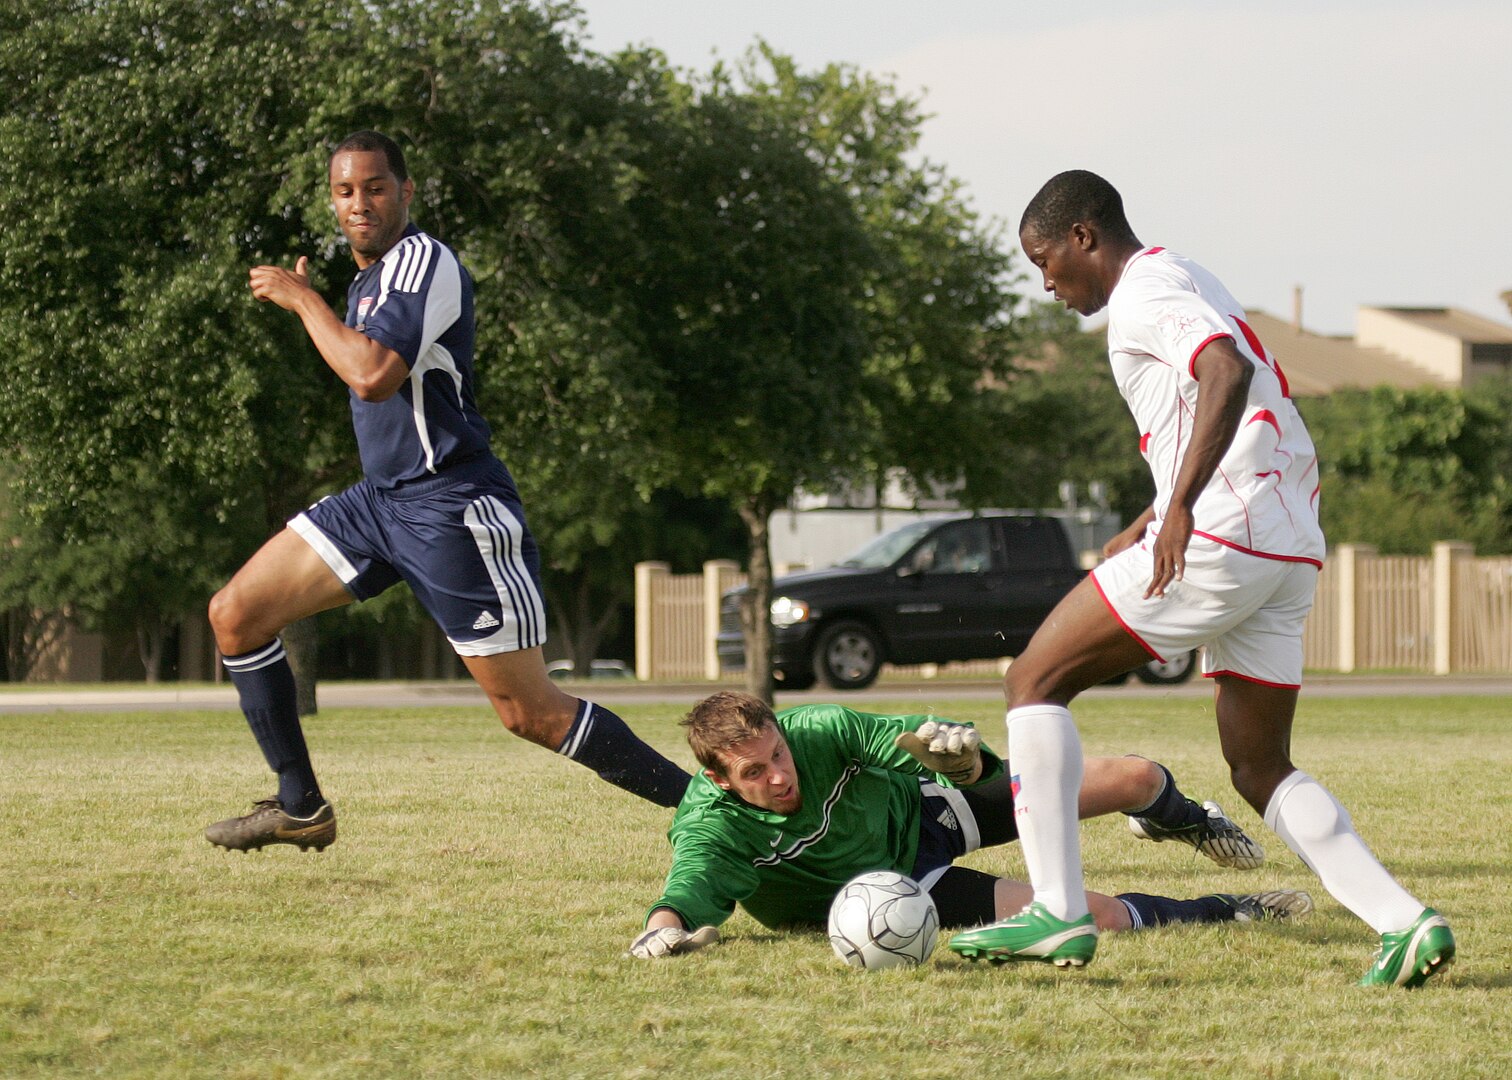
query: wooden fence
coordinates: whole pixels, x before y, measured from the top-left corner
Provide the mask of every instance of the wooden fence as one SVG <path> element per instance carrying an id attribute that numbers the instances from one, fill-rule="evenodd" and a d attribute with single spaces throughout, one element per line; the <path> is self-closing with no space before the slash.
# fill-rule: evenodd
<path id="1" fill-rule="evenodd" d="M 1304 636 L 1304 663 L 1309 670 L 1324 671 L 1388 670 L 1438 673 L 1512 673 L 1512 558 L 1475 558 L 1469 544 L 1439 543 L 1430 556 L 1382 556 L 1366 545 L 1339 545 L 1326 560 Z M 734 563 L 720 561 L 706 564 L 702 574 L 672 575 L 664 563 L 643 563 L 636 566 L 636 672 L 639 679 L 718 680 L 721 676 L 713 641 L 718 630 L 720 594 L 745 581 Z M 953 669 L 989 675 L 1003 669 L 1001 660 L 954 665 Z M 927 671 L 929 666 L 896 670 Z"/>

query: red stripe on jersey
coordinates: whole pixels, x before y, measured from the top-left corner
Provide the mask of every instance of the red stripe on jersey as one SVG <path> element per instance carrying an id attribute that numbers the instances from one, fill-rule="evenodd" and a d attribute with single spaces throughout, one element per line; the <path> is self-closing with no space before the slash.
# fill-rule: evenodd
<path id="1" fill-rule="evenodd" d="M 1229 332 L 1219 332 L 1210 336 L 1202 342 L 1193 350 L 1189 364 L 1189 373 L 1196 382 L 1197 376 L 1195 369 L 1195 363 L 1201 351 L 1214 341 L 1220 339 L 1234 340 Z"/>
<path id="2" fill-rule="evenodd" d="M 1251 417 L 1247 424 L 1262 422 L 1270 424 L 1275 430 L 1280 438 L 1283 434 L 1279 421 L 1273 412 L 1267 409 L 1261 409 L 1255 415 Z"/>
<path id="3" fill-rule="evenodd" d="M 1322 570 L 1322 565 L 1321 561 L 1309 557 L 1263 552 L 1246 547 L 1220 537 L 1198 530 L 1194 530 L 1193 535 L 1198 536 L 1245 554 L 1276 561 L 1306 563 Z"/>
<path id="4" fill-rule="evenodd" d="M 1094 572 L 1089 577 L 1116 622 L 1153 658 L 1163 663 L 1165 660 L 1136 632 L 1125 622 L 1109 599 L 1098 581 Z"/>
<path id="5" fill-rule="evenodd" d="M 1292 690 L 1300 690 L 1300 684 L 1292 684 L 1272 682 L 1249 676 L 1230 670 L 1223 670 L 1203 674 L 1205 678 L 1216 678 L 1222 676 L 1235 678 L 1247 682 L 1272 688 Z"/>
<path id="6" fill-rule="evenodd" d="M 1150 441 L 1152 436 L 1150 432 L 1146 432 L 1141 435 L 1139 443 L 1139 447 L 1141 455 L 1147 454 Z"/>
<path id="7" fill-rule="evenodd" d="M 1246 342 L 1258 360 L 1270 366 L 1265 348 L 1251 327 L 1240 317 L 1231 315 L 1244 337 Z"/>

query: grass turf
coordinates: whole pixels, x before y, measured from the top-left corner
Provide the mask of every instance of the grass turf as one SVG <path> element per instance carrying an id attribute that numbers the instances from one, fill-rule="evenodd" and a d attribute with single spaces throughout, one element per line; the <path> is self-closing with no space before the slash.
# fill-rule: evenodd
<path id="1" fill-rule="evenodd" d="M 1504 700 L 1494 698 L 1304 699 L 1293 757 L 1340 795 L 1366 839 L 1407 887 L 1451 917 L 1461 951 L 1457 965 L 1416 993 L 1356 988 L 1376 944 L 1371 931 L 1336 904 L 1228 788 L 1207 701 L 1146 696 L 1087 700 L 1076 709 L 1088 753 L 1140 752 L 1169 764 L 1188 795 L 1216 798 L 1269 849 L 1268 865 L 1250 874 L 1220 870 L 1182 845 L 1137 843 L 1117 817 L 1086 823 L 1083 834 L 1089 888 L 1179 895 L 1306 887 L 1319 909 L 1297 925 L 1188 927 L 1104 937 L 1095 963 L 1083 972 L 964 964 L 941 944 L 927 967 L 870 974 L 842 967 L 821 933 L 775 934 L 737 913 L 718 948 L 653 964 L 622 955 L 665 870 L 668 813 L 618 792 L 579 767 L 504 734 L 486 709 L 328 710 L 307 724 L 319 771 L 340 816 L 341 839 L 321 855 L 279 846 L 251 856 L 221 852 L 202 841 L 201 826 L 269 794 L 272 784 L 240 717 L 227 712 L 0 716 L 0 1076 L 218 1077 L 471 1076 L 1034 1076 L 1431 1077 L 1512 1075 L 1512 978 L 1505 960 L 1512 929 L 1511 751 Z M 691 767 L 668 705 L 619 710 L 652 743 Z M 995 746 L 1003 741 L 997 705 L 940 700 L 941 714 L 977 722 Z M 975 853 L 968 865 L 1021 878 L 1022 859 L 1014 846 Z M 881 697 L 853 696 L 846 703 L 879 711 L 918 711 Z"/>

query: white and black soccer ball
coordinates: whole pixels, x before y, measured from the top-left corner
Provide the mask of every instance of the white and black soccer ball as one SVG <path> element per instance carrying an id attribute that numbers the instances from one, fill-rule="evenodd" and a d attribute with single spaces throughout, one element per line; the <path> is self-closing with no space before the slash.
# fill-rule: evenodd
<path id="1" fill-rule="evenodd" d="M 828 932 L 834 952 L 850 966 L 871 969 L 918 965 L 928 958 L 936 944 L 939 922 L 935 901 L 912 878 L 889 871 L 874 871 L 854 877 L 837 893 L 829 911 Z"/>

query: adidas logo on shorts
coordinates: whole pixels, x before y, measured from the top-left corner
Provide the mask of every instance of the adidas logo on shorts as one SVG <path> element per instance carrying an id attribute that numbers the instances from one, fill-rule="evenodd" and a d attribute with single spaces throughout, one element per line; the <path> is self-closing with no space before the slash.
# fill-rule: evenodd
<path id="1" fill-rule="evenodd" d="M 956 816 L 949 807 L 946 807 L 938 817 L 937 820 L 946 828 L 952 831 L 959 831 L 959 825 Z"/>
<path id="2" fill-rule="evenodd" d="M 487 611 L 482 611 L 471 627 L 475 630 L 485 630 L 497 627 L 501 625 L 499 620 Z"/>

